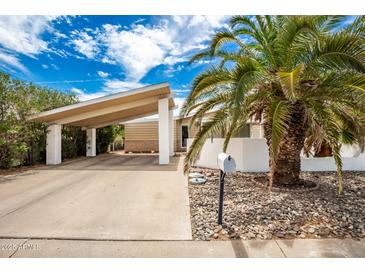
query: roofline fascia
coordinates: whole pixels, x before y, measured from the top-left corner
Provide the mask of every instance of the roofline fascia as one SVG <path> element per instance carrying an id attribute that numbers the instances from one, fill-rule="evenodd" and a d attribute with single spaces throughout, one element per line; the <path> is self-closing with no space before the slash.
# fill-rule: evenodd
<path id="1" fill-rule="evenodd" d="M 83 107 L 111 100 L 122 98 L 128 96 L 142 93 L 156 89 L 163 88 L 165 87 L 170 88 L 168 82 L 162 82 L 162 83 L 151 85 L 146 86 L 126 91 L 123 91 L 100 97 L 85 101 L 66 106 L 57 108 L 32 115 L 27 118 L 27 120 L 32 120 L 46 116 L 59 113 L 61 112 L 70 110 L 75 109 L 79 107 Z"/>

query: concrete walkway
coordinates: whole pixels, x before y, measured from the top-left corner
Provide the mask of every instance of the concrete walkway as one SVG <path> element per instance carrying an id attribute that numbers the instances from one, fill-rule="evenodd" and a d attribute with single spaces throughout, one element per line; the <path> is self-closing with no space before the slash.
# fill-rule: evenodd
<path id="1" fill-rule="evenodd" d="M 187 181 L 182 171 L 182 158 L 172 157 L 170 165 L 158 166 L 158 155 L 133 155 L 103 154 L 96 157 L 71 162 L 58 166 L 40 168 L 20 174 L 0 177 L 0 238 L 55 238 L 78 239 L 107 240 L 191 240 L 191 233 L 190 214 Z"/>
<path id="2" fill-rule="evenodd" d="M 24 239 L 0 239 L 0 257 L 69 257 L 73 258 L 88 257 L 110 257 L 131 258 L 135 257 L 142 258 L 245 258 L 249 257 L 258 258 L 277 258 L 292 257 L 294 258 L 311 257 L 317 258 L 322 257 L 336 258 L 349 257 L 365 257 L 365 241 L 327 239 L 279 240 L 270 240 L 262 241 L 258 240 L 242 241 L 148 241 L 97 241 Z"/>

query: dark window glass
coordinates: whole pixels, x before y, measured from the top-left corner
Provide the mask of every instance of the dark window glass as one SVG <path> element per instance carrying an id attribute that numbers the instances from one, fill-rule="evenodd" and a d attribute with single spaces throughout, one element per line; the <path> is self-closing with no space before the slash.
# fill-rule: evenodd
<path id="1" fill-rule="evenodd" d="M 250 131 L 250 126 L 249 124 L 245 124 L 247 125 L 243 126 L 239 132 L 232 137 L 241 138 L 246 138 L 251 136 Z"/>
<path id="2" fill-rule="evenodd" d="M 182 143 L 182 147 L 186 147 L 187 145 L 187 138 L 189 138 L 188 130 L 188 126 L 186 125 L 182 125 L 181 136 Z"/>

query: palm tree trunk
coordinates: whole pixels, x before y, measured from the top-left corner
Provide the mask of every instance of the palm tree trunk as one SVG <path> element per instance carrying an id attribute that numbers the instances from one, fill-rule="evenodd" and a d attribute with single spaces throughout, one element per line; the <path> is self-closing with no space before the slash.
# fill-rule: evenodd
<path id="1" fill-rule="evenodd" d="M 299 178 L 300 172 L 300 154 L 304 145 L 305 137 L 305 111 L 304 107 L 300 102 L 296 102 L 291 106 L 289 114 L 288 129 L 283 135 L 279 144 L 279 148 L 276 161 L 273 158 L 271 146 L 271 138 L 267 138 L 268 145 L 270 149 L 269 151 L 270 161 L 270 185 L 275 186 L 292 185 L 301 183 Z M 264 125 L 265 135 L 271 136 L 271 128 L 270 125 Z M 266 134 L 267 131 L 270 134 Z"/>

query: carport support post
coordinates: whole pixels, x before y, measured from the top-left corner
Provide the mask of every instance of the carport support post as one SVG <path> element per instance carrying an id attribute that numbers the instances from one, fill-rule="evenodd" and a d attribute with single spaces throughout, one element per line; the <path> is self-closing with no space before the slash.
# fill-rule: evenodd
<path id="1" fill-rule="evenodd" d="M 53 124 L 48 126 L 47 136 L 46 153 L 46 164 L 49 165 L 56 165 L 61 163 L 62 161 L 62 140 L 61 136 L 62 126 L 58 124 Z"/>
<path id="2" fill-rule="evenodd" d="M 169 118 L 169 99 L 167 98 L 163 98 L 158 100 L 158 111 L 159 119 L 158 123 L 159 129 L 158 127 L 159 137 L 159 163 L 160 165 L 169 164 L 170 136 L 169 138 L 170 133 L 169 129 L 170 125 Z"/>
<path id="3" fill-rule="evenodd" d="M 173 114 L 173 110 L 169 110 L 169 155 L 172 156 L 174 155 L 174 123 Z"/>
<path id="4" fill-rule="evenodd" d="M 90 128 L 86 130 L 87 137 L 86 148 L 86 156 L 88 157 L 92 157 L 96 156 L 96 128 Z"/>

